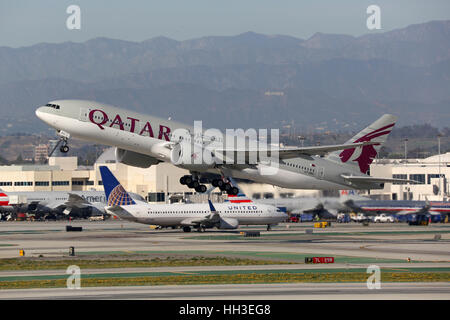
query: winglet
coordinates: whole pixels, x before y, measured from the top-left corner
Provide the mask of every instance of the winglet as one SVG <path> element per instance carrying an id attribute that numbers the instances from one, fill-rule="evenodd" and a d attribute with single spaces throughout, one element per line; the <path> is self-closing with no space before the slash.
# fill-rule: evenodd
<path id="1" fill-rule="evenodd" d="M 102 178 L 104 188 L 108 206 L 130 205 L 135 204 L 134 200 L 129 195 L 123 187 L 118 181 L 109 169 L 108 167 L 104 166 L 99 167 Z"/>
<path id="2" fill-rule="evenodd" d="M 212 213 L 216 212 L 216 210 L 211 201 L 211 200 L 208 199 L 208 203 L 209 203 L 210 210 Z"/>

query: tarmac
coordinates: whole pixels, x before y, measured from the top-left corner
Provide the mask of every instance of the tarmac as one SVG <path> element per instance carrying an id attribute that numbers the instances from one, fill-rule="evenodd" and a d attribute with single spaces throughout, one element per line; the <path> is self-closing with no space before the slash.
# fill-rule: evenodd
<path id="1" fill-rule="evenodd" d="M 121 277 L 188 274 L 233 273 L 314 272 L 365 272 L 368 266 L 375 264 L 384 270 L 391 269 L 402 271 L 412 270 L 450 272 L 450 224 L 433 224 L 429 226 L 411 226 L 404 224 L 372 224 L 365 226 L 356 223 L 344 224 L 333 223 L 329 228 L 315 229 L 311 223 L 290 223 L 282 224 L 267 232 L 264 227 L 242 227 L 237 230 L 215 230 L 186 233 L 179 229 L 154 230 L 145 225 L 113 220 L 103 221 L 72 221 L 70 225 L 83 227 L 83 232 L 66 232 L 67 222 L 0 222 L 0 258 L 18 258 L 20 249 L 25 251 L 25 257 L 76 259 L 69 256 L 69 248 L 74 246 L 76 258 L 117 257 L 141 256 L 150 258 L 173 256 L 183 257 L 202 256 L 224 256 L 289 262 L 293 264 L 280 264 L 241 266 L 130 268 L 81 269 L 82 277 L 117 276 Z M 381 290 L 369 290 L 365 283 L 313 283 L 209 285 L 147 286 L 102 288 L 83 288 L 79 290 L 60 289 L 0 289 L 0 299 L 220 299 L 327 299 L 450 299 L 450 283 L 427 282 L 423 283 L 382 283 Z M 0 272 L 0 281 L 57 278 L 64 279 L 68 276 L 64 270 L 6 270 Z M 336 258 L 334 264 L 304 264 L 305 257 L 327 256 Z M 261 232 L 261 237 L 246 238 L 240 232 L 248 230 Z"/>

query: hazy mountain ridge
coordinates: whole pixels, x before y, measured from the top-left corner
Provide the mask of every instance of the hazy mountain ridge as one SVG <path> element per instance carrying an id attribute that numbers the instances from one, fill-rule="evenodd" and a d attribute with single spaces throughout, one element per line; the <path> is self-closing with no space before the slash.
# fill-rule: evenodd
<path id="1" fill-rule="evenodd" d="M 360 127 L 386 111 L 399 114 L 403 125 L 427 121 L 439 126 L 447 126 L 450 95 L 450 21 L 434 21 L 383 33 L 369 34 L 359 37 L 318 33 L 306 40 L 280 35 L 269 36 L 250 32 L 230 37 L 210 37 L 181 41 L 158 37 L 141 42 L 97 38 L 81 43 L 42 44 L 14 49 L 0 46 L 0 109 L 8 118 L 29 117 L 31 131 L 46 128 L 41 124 L 34 126 L 34 108 L 51 100 L 66 98 L 81 98 L 92 99 L 138 110 L 187 121 L 202 119 L 213 126 L 268 127 L 280 125 L 284 121 L 292 121 L 296 124 L 313 128 L 320 126 L 328 128 Z M 274 91 L 283 92 L 278 96 L 270 96 L 265 93 Z"/>

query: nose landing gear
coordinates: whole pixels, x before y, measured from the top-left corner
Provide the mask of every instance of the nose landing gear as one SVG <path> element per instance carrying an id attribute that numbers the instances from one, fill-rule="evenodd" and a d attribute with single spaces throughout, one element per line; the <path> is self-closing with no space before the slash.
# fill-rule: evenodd
<path id="1" fill-rule="evenodd" d="M 60 136 L 60 139 L 53 149 L 51 151 L 49 154 L 49 157 L 51 157 L 53 153 L 60 144 L 62 143 L 62 144 L 59 149 L 61 153 L 66 153 L 69 151 L 68 140 L 70 138 L 70 134 L 61 130 L 60 129 L 57 133 L 58 136 Z"/>

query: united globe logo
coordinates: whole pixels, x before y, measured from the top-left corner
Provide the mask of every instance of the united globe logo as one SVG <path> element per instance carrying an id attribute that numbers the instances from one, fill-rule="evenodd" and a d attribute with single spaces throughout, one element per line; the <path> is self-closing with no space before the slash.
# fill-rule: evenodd
<path id="1" fill-rule="evenodd" d="M 111 192 L 108 199 L 108 206 L 127 205 L 135 203 L 132 199 L 121 185 L 117 185 Z"/>

